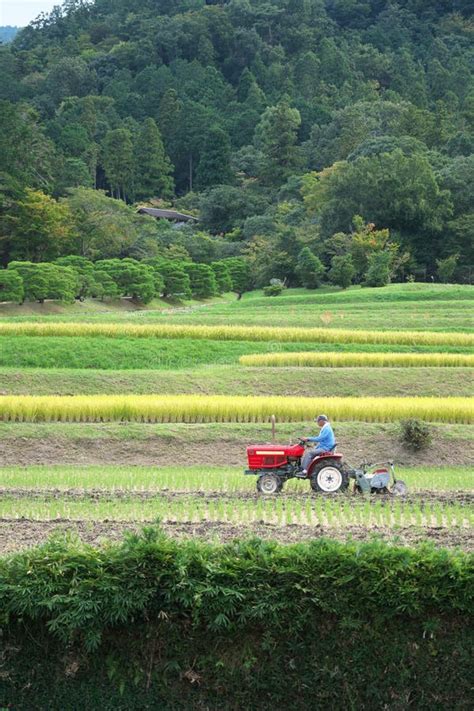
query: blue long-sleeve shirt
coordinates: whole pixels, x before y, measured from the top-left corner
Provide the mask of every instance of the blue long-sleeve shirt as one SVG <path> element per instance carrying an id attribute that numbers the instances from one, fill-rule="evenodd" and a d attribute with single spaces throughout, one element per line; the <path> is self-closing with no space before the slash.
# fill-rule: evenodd
<path id="1" fill-rule="evenodd" d="M 335 436 L 330 423 L 326 423 L 321 429 L 319 435 L 314 437 L 307 438 L 307 441 L 317 443 L 317 449 L 321 451 L 330 451 L 335 444 Z"/>

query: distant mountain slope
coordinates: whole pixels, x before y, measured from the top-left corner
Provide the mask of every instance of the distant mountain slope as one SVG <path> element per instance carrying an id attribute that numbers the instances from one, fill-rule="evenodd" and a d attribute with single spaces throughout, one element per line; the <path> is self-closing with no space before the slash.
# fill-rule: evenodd
<path id="1" fill-rule="evenodd" d="M 6 44 L 12 41 L 18 33 L 20 28 L 16 27 L 8 26 L 0 26 L 0 43 Z"/>

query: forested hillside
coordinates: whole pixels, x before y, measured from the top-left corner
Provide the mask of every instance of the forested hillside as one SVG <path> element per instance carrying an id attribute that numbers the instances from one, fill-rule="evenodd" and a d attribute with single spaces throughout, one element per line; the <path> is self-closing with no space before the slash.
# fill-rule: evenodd
<path id="1" fill-rule="evenodd" d="M 11 260 L 44 261 L 75 253 L 93 260 L 118 257 L 155 258 L 166 251 L 169 258 L 189 255 L 198 263 L 244 255 L 254 286 L 262 286 L 274 277 L 314 288 L 327 273 L 334 283 L 363 282 L 413 277 L 468 280 L 474 260 L 474 29 L 471 0 L 397 0 L 233 0 L 206 4 L 201 0 L 68 0 L 63 7 L 23 29 L 11 44 L 0 48 L 1 260 L 5 266 Z M 135 214 L 134 205 L 152 200 L 200 216 L 199 227 L 175 228 Z"/>

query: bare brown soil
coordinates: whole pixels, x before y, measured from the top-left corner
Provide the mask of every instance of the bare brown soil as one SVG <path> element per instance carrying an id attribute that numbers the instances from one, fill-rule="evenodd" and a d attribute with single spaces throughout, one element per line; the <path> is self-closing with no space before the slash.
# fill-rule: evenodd
<path id="1" fill-rule="evenodd" d="M 224 492 L 218 491 L 175 491 L 167 489 L 145 490 L 137 490 L 117 489 L 111 490 L 96 488 L 92 489 L 74 488 L 63 489 L 57 488 L 6 488 L 0 487 L 0 495 L 16 499 L 53 500 L 51 499 L 74 501 L 82 500 L 93 501 L 135 500 L 144 501 L 158 498 L 172 501 L 182 499 L 194 499 L 198 498 L 205 502 L 218 500 L 223 501 L 255 501 L 263 497 L 255 491 Z M 406 504 L 415 504 L 423 509 L 424 505 L 437 503 L 444 505 L 474 506 L 474 490 L 444 491 L 421 490 L 415 492 L 411 492 L 401 497 L 388 494 L 373 494 L 369 497 L 369 501 L 389 505 L 395 502 L 402 502 Z M 309 497 L 313 500 L 325 498 L 336 501 L 343 501 L 354 507 L 366 502 L 366 498 L 359 494 L 354 494 L 349 492 L 336 495 L 332 494 L 312 493 L 308 486 L 308 491 L 284 491 L 274 496 L 268 496 L 263 498 L 283 501 L 305 500 Z"/>
<path id="2" fill-rule="evenodd" d="M 213 465 L 245 466 L 245 449 L 249 442 L 245 440 L 194 441 L 190 442 L 154 437 L 138 440 L 99 439 L 55 437 L 42 439 L 19 437 L 3 438 L 0 443 L 0 466 L 13 466 L 72 464 L 97 465 L 103 464 L 122 465 L 166 466 Z M 393 459 L 401 466 L 474 466 L 474 442 L 466 440 L 435 441 L 424 453 L 411 453 L 404 449 L 395 438 L 382 434 L 378 434 L 371 438 L 345 437 L 339 448 L 351 464 L 358 464 L 364 460 L 372 461 Z"/>
<path id="3" fill-rule="evenodd" d="M 321 525 L 311 526 L 294 524 L 283 526 L 261 523 L 250 525 L 236 525 L 218 522 L 184 523 L 169 522 L 163 525 L 163 529 L 167 534 L 177 538 L 198 538 L 209 541 L 229 542 L 234 539 L 255 536 L 267 540 L 276 540 L 284 544 L 313 540 L 323 537 L 344 541 L 351 540 L 363 542 L 377 538 L 393 544 L 411 546 L 428 541 L 438 546 L 449 548 L 459 547 L 467 551 L 474 551 L 474 542 L 472 531 L 455 527 L 449 528 L 425 528 L 407 527 L 394 530 L 375 526 L 371 528 L 353 525 L 342 528 L 327 528 Z M 52 533 L 75 533 L 85 542 L 99 546 L 107 541 L 120 540 L 125 532 L 140 531 L 143 526 L 128 522 L 93 522 L 76 520 L 34 521 L 26 519 L 10 520 L 0 519 L 0 554 L 6 554 L 43 543 Z"/>

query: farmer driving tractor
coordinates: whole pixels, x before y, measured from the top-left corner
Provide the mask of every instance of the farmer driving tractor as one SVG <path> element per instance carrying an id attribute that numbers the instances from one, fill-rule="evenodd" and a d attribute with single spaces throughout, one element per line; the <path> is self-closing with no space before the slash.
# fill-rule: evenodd
<path id="1" fill-rule="evenodd" d="M 301 463 L 301 476 L 307 476 L 308 468 L 314 458 L 319 454 L 323 452 L 331 452 L 334 448 L 336 443 L 334 433 L 328 418 L 326 415 L 322 414 L 315 419 L 320 429 L 319 436 L 300 438 L 305 442 L 315 443 L 316 446 L 308 448 L 302 458 Z"/>
<path id="2" fill-rule="evenodd" d="M 320 414 L 315 419 L 320 430 L 317 436 L 298 438 L 298 443 L 286 445 L 276 444 L 255 444 L 247 447 L 248 468 L 244 474 L 257 476 L 256 488 L 259 493 L 271 495 L 280 493 L 286 482 L 293 478 L 309 481 L 312 490 L 317 493 L 330 494 L 344 491 L 349 488 L 350 479 L 354 480 L 353 492 L 358 493 L 378 493 L 394 495 L 404 495 L 407 490 L 406 484 L 396 477 L 393 461 L 383 462 L 372 464 L 365 462 L 357 468 L 349 466 L 344 460 L 343 454 L 335 451 L 336 441 L 328 416 Z"/>

